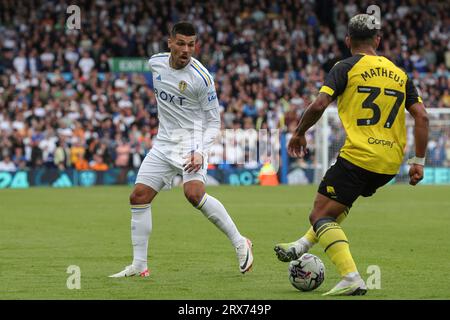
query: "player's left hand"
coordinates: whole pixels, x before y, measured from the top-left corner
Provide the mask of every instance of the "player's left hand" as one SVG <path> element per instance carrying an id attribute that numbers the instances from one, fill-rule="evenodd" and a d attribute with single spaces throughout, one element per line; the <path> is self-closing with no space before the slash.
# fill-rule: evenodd
<path id="1" fill-rule="evenodd" d="M 193 173 L 198 172 L 203 165 L 203 156 L 201 153 L 197 152 L 192 152 L 182 158 L 187 159 L 183 166 L 184 170 L 188 173 L 195 172 Z"/>
<path id="2" fill-rule="evenodd" d="M 412 164 L 410 168 L 409 173 L 410 179 L 409 184 L 414 186 L 418 184 L 423 178 L 424 173 L 423 172 L 423 166 L 418 164 Z"/>
<path id="3" fill-rule="evenodd" d="M 290 140 L 288 146 L 288 154 L 293 157 L 296 157 L 301 158 L 305 156 L 308 151 L 306 147 L 307 144 L 306 137 L 303 135 L 294 134 L 292 138 Z"/>

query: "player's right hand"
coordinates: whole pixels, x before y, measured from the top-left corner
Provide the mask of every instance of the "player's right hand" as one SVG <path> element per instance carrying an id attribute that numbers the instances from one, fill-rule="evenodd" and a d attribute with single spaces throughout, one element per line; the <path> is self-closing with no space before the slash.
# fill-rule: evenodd
<path id="1" fill-rule="evenodd" d="M 300 158 L 304 157 L 307 152 L 306 146 L 307 144 L 306 139 L 307 138 L 303 135 L 294 134 L 292 138 L 290 140 L 288 146 L 288 152 L 291 157 L 296 157 Z"/>
<path id="2" fill-rule="evenodd" d="M 423 166 L 418 164 L 412 164 L 410 168 L 409 173 L 410 179 L 409 184 L 414 186 L 418 183 L 423 179 Z"/>
<path id="3" fill-rule="evenodd" d="M 183 157 L 185 159 L 187 159 L 183 166 L 184 170 L 188 173 L 194 172 L 192 173 L 194 173 L 198 172 L 203 165 L 203 161 L 204 159 L 202 154 L 201 153 L 193 151 Z"/>

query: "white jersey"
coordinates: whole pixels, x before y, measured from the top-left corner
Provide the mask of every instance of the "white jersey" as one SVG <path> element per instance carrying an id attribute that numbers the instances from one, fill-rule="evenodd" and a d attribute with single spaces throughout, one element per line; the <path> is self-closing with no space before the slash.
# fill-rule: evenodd
<path id="1" fill-rule="evenodd" d="M 219 108 L 217 96 L 212 76 L 200 62 L 194 58 L 182 69 L 174 69 L 169 65 L 170 52 L 156 54 L 151 57 L 148 62 L 150 69 L 153 74 L 153 85 L 158 107 L 159 129 L 154 145 L 155 149 L 165 152 L 178 144 L 183 140 L 183 148 L 185 152 L 196 150 L 201 143 L 202 135 L 207 128 L 206 111 Z"/>

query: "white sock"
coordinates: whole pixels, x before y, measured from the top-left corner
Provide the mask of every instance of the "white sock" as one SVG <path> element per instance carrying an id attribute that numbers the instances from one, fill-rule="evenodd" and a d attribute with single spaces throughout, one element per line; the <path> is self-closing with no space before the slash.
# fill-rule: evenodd
<path id="1" fill-rule="evenodd" d="M 147 267 L 147 259 L 148 241 L 152 228 L 151 204 L 147 204 L 143 205 L 131 205 L 132 218 L 131 219 L 131 237 L 133 249 L 133 266 L 139 270 L 144 271 Z"/>
<path id="2" fill-rule="evenodd" d="M 235 247 L 239 246 L 245 239 L 239 232 L 236 226 L 232 220 L 228 213 L 220 201 L 209 195 L 205 193 L 205 194 L 199 204 L 196 208 L 198 209 L 213 223 L 229 238 L 233 245 Z"/>
<path id="3" fill-rule="evenodd" d="M 356 281 L 361 279 L 361 277 L 359 273 L 359 272 L 355 271 L 357 272 L 351 272 L 346 274 L 343 278 L 344 279 L 350 281 Z"/>
<path id="4" fill-rule="evenodd" d="M 309 251 L 314 244 L 309 241 L 304 237 L 301 238 L 296 241 L 296 243 L 298 246 L 302 246 L 307 249 L 305 250 L 308 251 Z"/>
<path id="5" fill-rule="evenodd" d="M 352 272 L 347 274 L 341 279 L 341 281 L 334 287 L 337 288 L 337 289 L 346 287 L 350 285 L 352 285 L 356 282 L 358 282 L 360 286 L 360 287 L 365 289 L 367 288 L 365 283 L 358 272 Z"/>

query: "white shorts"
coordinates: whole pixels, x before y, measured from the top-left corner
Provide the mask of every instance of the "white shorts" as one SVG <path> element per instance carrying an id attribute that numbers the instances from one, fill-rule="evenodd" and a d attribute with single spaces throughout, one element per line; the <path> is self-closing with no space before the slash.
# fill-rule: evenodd
<path id="1" fill-rule="evenodd" d="M 149 152 L 141 164 L 138 172 L 135 184 L 140 183 L 148 186 L 158 192 L 165 186 L 170 189 L 172 185 L 172 180 L 177 174 L 182 175 L 183 183 L 194 180 L 197 180 L 206 183 L 207 169 L 207 159 L 204 159 L 203 165 L 199 171 L 188 173 L 183 170 L 183 161 L 179 158 L 170 158 L 164 153 L 154 147 Z"/>

